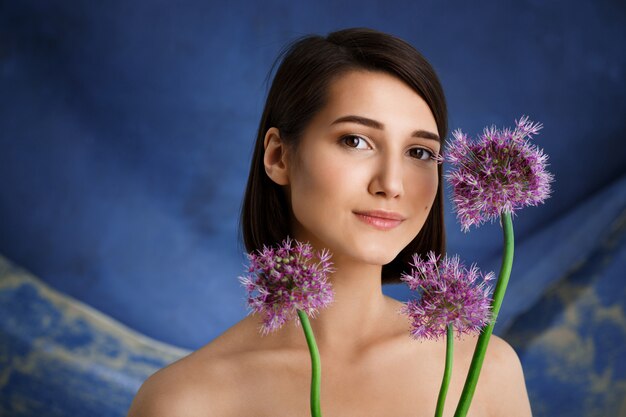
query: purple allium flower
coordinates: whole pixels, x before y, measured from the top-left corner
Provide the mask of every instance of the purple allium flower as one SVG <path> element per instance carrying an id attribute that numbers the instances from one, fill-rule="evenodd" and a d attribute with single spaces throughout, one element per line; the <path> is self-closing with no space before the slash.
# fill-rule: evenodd
<path id="1" fill-rule="evenodd" d="M 538 133 L 543 126 L 539 123 L 532 123 L 526 116 L 522 116 L 513 131 L 509 129 L 498 130 L 494 126 L 487 128 L 476 142 L 470 142 L 467 136 L 458 129 L 452 133 L 456 141 L 451 141 L 443 161 L 450 162 L 456 169 L 445 176 L 453 186 L 453 199 L 456 212 L 465 233 L 473 225 L 478 226 L 488 220 L 493 221 L 503 213 L 510 213 L 514 216 L 516 210 L 531 205 L 536 206 L 550 196 L 551 189 L 550 184 L 554 179 L 553 175 L 546 171 L 547 156 L 537 147 L 528 143 L 527 139 Z"/>
<path id="2" fill-rule="evenodd" d="M 334 271 L 329 260 L 331 256 L 327 249 L 317 253 L 318 264 L 309 262 L 314 256 L 311 245 L 287 238 L 275 248 L 264 246 L 262 250 L 247 255 L 250 262 L 247 275 L 239 277 L 239 281 L 246 289 L 248 293 L 247 303 L 250 310 L 249 314 L 259 313 L 264 316 L 261 332 L 265 335 L 280 328 L 284 323 L 297 316 L 297 310 L 301 310 L 313 318 L 317 310 L 328 306 L 334 300 L 334 294 L 330 285 L 327 281 L 327 275 Z"/>
<path id="3" fill-rule="evenodd" d="M 412 290 L 420 290 L 422 298 L 404 303 L 400 312 L 409 316 L 412 325 L 411 336 L 416 339 L 422 338 L 435 339 L 446 335 L 448 325 L 452 324 L 456 330 L 459 338 L 463 334 L 479 333 L 484 326 L 489 324 L 491 319 L 490 298 L 490 288 L 486 283 L 494 278 L 492 271 L 486 275 L 481 274 L 476 266 L 472 265 L 469 270 L 464 267 L 457 254 L 451 258 L 446 255 L 443 260 L 439 263 L 440 256 L 435 256 L 434 252 L 430 250 L 425 261 L 417 254 L 413 254 L 413 268 L 411 274 L 402 274 L 401 280 L 406 282 Z"/>

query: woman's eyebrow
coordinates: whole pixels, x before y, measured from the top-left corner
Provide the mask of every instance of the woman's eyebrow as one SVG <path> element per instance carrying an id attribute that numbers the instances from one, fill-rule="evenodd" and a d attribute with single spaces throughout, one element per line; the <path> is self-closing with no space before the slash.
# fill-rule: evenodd
<path id="1" fill-rule="evenodd" d="M 339 118 L 332 122 L 331 125 L 341 123 L 350 122 L 360 124 L 368 127 L 373 128 L 380 130 L 384 130 L 385 127 L 384 124 L 378 121 L 364 117 L 355 115 L 347 115 Z M 412 137 L 429 139 L 434 140 L 440 142 L 440 139 L 438 135 L 429 131 L 423 130 L 415 130 L 410 136 Z"/>

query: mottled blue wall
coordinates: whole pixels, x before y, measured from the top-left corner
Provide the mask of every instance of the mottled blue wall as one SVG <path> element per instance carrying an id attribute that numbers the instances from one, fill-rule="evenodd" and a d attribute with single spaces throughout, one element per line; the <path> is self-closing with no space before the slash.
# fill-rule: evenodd
<path id="1" fill-rule="evenodd" d="M 592 343 L 595 354 L 623 344 L 624 327 L 608 347 L 592 341 L 610 332 L 584 313 L 588 307 L 614 308 L 603 315 L 622 325 L 624 306 L 624 215 L 626 189 L 625 84 L 626 5 L 613 1 L 575 2 L 557 1 L 437 2 L 319 1 L 311 3 L 235 1 L 224 4 L 197 0 L 166 2 L 113 0 L 105 2 L 0 0 L 0 254 L 32 272 L 52 287 L 87 304 L 149 337 L 190 350 L 203 345 L 245 316 L 244 293 L 237 280 L 243 258 L 237 235 L 237 219 L 252 147 L 265 96 L 267 73 L 280 48 L 298 36 L 363 25 L 401 36 L 425 54 L 439 72 L 449 103 L 451 129 L 460 127 L 472 135 L 488 124 L 508 126 L 523 113 L 546 126 L 535 140 L 550 157 L 550 169 L 556 176 L 553 197 L 543 206 L 525 209 L 514 219 L 517 247 L 513 275 L 496 332 L 513 341 L 528 370 L 531 394 L 540 404 L 544 386 L 556 386 L 554 377 L 569 380 L 566 371 L 535 373 L 530 369 L 544 369 L 534 353 L 556 348 L 554 340 L 582 340 L 580 358 L 589 356 L 583 348 Z M 496 270 L 501 247 L 501 230 L 492 224 L 463 235 L 449 205 L 447 211 L 449 252 Z M 625 370 L 591 362 L 587 369 L 623 382 L 607 385 L 606 392 L 615 397 L 626 391 Z M 384 291 L 402 300 L 407 297 L 404 287 L 393 286 Z M 551 365 L 571 370 L 576 358 Z M 617 250 L 602 252 L 609 235 Z M 571 296 L 570 285 L 585 288 Z M 548 416 L 552 402 L 540 409 Z M 602 293 L 617 297 L 609 303 Z"/>
<path id="2" fill-rule="evenodd" d="M 21 417 L 71 417 L 75 416 L 108 417 L 124 416 L 135 394 L 145 379 L 156 371 L 190 352 L 170 346 L 145 337 L 75 299 L 60 293 L 0 255 L 0 416 Z"/>

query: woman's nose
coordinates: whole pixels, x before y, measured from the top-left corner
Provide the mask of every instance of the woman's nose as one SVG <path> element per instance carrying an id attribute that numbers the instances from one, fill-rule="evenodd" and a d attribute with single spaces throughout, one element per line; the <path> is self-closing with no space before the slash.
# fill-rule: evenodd
<path id="1" fill-rule="evenodd" d="M 403 180 L 402 163 L 399 161 L 390 157 L 380 160 L 372 177 L 369 188 L 370 193 L 379 195 L 383 195 L 387 198 L 396 198 L 403 194 Z"/>

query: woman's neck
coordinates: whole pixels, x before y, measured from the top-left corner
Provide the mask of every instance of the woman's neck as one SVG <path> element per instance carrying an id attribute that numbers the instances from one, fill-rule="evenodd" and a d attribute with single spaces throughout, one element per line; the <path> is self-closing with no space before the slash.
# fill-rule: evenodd
<path id="1" fill-rule="evenodd" d="M 385 296 L 382 291 L 381 274 L 382 266 L 338 260 L 335 260 L 334 266 L 336 271 L 328 277 L 335 295 L 334 300 L 327 308 L 318 311 L 314 318 L 309 318 L 319 351 L 331 351 L 335 355 L 345 354 L 350 356 L 372 343 L 385 328 L 384 318 L 388 318 L 392 300 Z M 286 347 L 294 347 L 306 349 L 306 342 L 302 328 L 286 323 L 275 335 L 277 342 Z"/>

